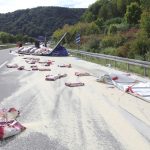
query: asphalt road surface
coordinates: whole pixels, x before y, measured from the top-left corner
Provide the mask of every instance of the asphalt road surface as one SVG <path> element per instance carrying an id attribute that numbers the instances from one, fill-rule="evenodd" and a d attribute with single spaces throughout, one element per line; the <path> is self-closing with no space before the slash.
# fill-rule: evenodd
<path id="1" fill-rule="evenodd" d="M 0 50 L 0 66 L 1 66 L 7 61 L 8 61 L 14 57 L 14 55 L 9 55 L 7 54 L 11 51 L 9 50 L 14 50 L 14 48 L 12 48 L 8 49 Z"/>
<path id="2" fill-rule="evenodd" d="M 10 51 L 16 49 L 14 48 L 9 48 L 11 49 L 0 50 L 0 94 L 1 92 L 0 97 L 0 101 L 4 98 L 11 94 L 11 93 L 15 91 L 15 88 L 16 90 L 18 86 L 17 81 L 17 79 L 11 74 L 10 73 L 6 79 L 4 74 L 2 77 L 2 73 L 4 69 L 5 71 L 5 65 L 11 61 L 15 56 L 14 55 L 10 55 L 9 53 Z M 11 83 L 11 87 L 10 85 Z"/>
<path id="3" fill-rule="evenodd" d="M 137 98 L 122 92 L 111 86 L 96 82 L 96 76 L 109 72 L 117 72 L 115 70 L 91 63 L 72 57 L 39 57 L 42 61 L 50 59 L 54 61 L 53 65 L 50 66 L 51 71 L 26 71 L 28 70 L 19 71 L 15 69 L 6 68 L 5 63 L 16 63 L 20 65 L 25 65 L 28 69 L 30 65 L 25 63 L 23 56 L 16 56 L 9 54 L 9 50 L 0 51 L 0 108 L 5 108 L 14 107 L 20 110 L 21 113 L 17 120 L 28 128 L 25 131 L 17 135 L 0 142 L 0 149 L 5 150 L 127 150 L 150 150 L 150 104 Z M 60 73 L 67 73 L 67 77 L 53 81 L 45 81 L 45 76 L 49 74 L 58 74 Z M 84 82 L 86 86 L 70 88 L 65 86 L 64 82 Z M 81 72 L 85 71 L 90 73 L 94 76 L 84 77 L 75 77 L 74 73 L 77 71 Z M 72 64 L 72 68 L 61 68 L 57 66 L 63 64 L 68 64 Z M 37 56 L 29 56 L 33 58 Z"/>

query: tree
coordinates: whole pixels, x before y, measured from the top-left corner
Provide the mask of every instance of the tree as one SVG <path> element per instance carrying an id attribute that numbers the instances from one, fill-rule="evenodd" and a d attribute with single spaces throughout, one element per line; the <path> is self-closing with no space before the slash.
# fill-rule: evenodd
<path id="1" fill-rule="evenodd" d="M 140 2 L 143 8 L 147 10 L 150 10 L 150 0 L 140 0 Z"/>
<path id="2" fill-rule="evenodd" d="M 141 7 L 137 4 L 139 3 L 133 2 L 135 3 L 131 3 L 131 4 L 127 6 L 127 9 L 125 14 L 125 18 L 126 22 L 130 24 L 134 24 L 135 25 L 136 23 L 137 25 L 140 19 L 141 13 L 142 12 Z"/>
<path id="3" fill-rule="evenodd" d="M 150 11 L 148 12 L 149 11 L 144 11 L 141 16 L 141 20 L 140 23 L 141 21 L 140 25 L 142 30 L 146 33 L 149 38 L 150 38 Z"/>
<path id="4" fill-rule="evenodd" d="M 84 14 L 84 17 L 83 17 L 86 22 L 93 22 L 91 21 L 95 20 L 95 16 L 91 13 L 93 12 L 88 12 Z"/>
<path id="5" fill-rule="evenodd" d="M 127 2 L 127 0 L 117 0 L 117 8 L 120 15 L 121 16 L 123 16 L 126 10 Z"/>
<path id="6" fill-rule="evenodd" d="M 100 28 L 98 29 L 102 30 L 104 25 L 104 20 L 102 18 L 98 18 L 95 22 L 95 24 Z"/>
<path id="7" fill-rule="evenodd" d="M 0 32 L 0 41 L 3 43 L 8 43 L 9 41 L 9 39 L 10 35 L 8 33 L 4 32 Z"/>
<path id="8" fill-rule="evenodd" d="M 115 16 L 114 12 L 114 8 L 112 3 L 110 2 L 112 1 L 104 1 L 99 11 L 98 16 L 99 18 L 103 18 L 105 20 L 113 18 Z"/>
<path id="9" fill-rule="evenodd" d="M 17 33 L 16 38 L 17 43 L 19 41 L 23 41 L 23 35 L 22 34 L 18 34 Z"/>
<path id="10" fill-rule="evenodd" d="M 99 27 L 93 22 L 89 24 L 88 25 L 86 29 L 86 33 L 87 35 L 94 34 L 99 34 Z"/>
<path id="11" fill-rule="evenodd" d="M 131 44 L 131 48 L 135 55 L 138 55 L 143 57 L 143 60 L 146 60 L 146 56 L 147 52 L 150 52 L 150 39 L 149 39 L 146 37 L 138 37 L 138 38 L 134 40 L 132 46 Z"/>

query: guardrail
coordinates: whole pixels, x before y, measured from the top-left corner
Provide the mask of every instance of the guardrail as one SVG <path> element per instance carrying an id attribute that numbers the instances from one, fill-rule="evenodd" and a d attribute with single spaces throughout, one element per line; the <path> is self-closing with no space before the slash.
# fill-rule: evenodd
<path id="1" fill-rule="evenodd" d="M 116 66 L 116 62 L 119 62 L 127 64 L 127 69 L 129 72 L 130 65 L 138 66 L 144 68 L 144 76 L 147 76 L 147 71 L 148 67 L 150 70 L 150 62 L 138 60 L 133 59 L 123 58 L 121 57 L 108 55 L 96 53 L 86 52 L 87 51 L 73 50 L 69 49 L 69 52 L 73 54 L 74 52 L 74 54 L 78 54 L 90 57 L 95 57 L 93 58 L 101 59 L 110 60 L 115 62 L 115 68 Z"/>
<path id="2" fill-rule="evenodd" d="M 6 45 L 0 45 L 0 49 L 2 49 L 6 47 Z"/>

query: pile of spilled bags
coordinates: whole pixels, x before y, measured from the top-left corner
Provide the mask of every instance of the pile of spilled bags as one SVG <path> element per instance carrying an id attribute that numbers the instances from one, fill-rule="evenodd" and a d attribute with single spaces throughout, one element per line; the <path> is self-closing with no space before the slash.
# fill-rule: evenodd
<path id="1" fill-rule="evenodd" d="M 17 70 L 21 70 L 32 71 L 51 71 L 50 67 L 49 69 L 48 67 L 53 64 L 54 61 L 48 60 L 44 61 L 40 61 L 40 58 L 26 57 L 23 58 L 28 65 L 27 67 L 29 67 L 29 65 L 31 65 L 29 69 L 28 69 L 24 66 L 22 65 L 20 66 L 15 63 L 13 64 L 6 64 L 6 67 L 9 68 L 17 68 Z M 38 63 L 44 65 L 39 67 L 36 65 Z"/>
<path id="2" fill-rule="evenodd" d="M 52 63 L 56 61 L 50 60 L 40 60 L 40 58 L 36 57 L 25 57 L 23 58 L 26 64 L 29 69 L 26 69 L 26 67 L 21 65 L 21 66 L 16 65 L 18 64 L 7 64 L 6 66 L 9 68 L 17 68 L 17 70 L 21 70 L 34 71 L 50 71 L 52 70 L 48 67 L 54 64 Z M 67 74 L 66 73 L 60 74 L 62 73 L 54 75 L 50 74 L 46 75 L 45 78 L 46 81 L 55 81 L 61 78 L 67 77 Z M 72 87 L 77 87 L 86 85 L 82 82 L 69 82 L 65 83 L 65 86 Z M 74 75 L 78 77 L 91 76 L 91 74 L 87 72 L 75 72 Z M 72 66 L 71 64 L 60 64 L 62 65 L 57 65 L 57 67 L 64 68 L 70 68 L 71 70 Z"/>
<path id="3" fill-rule="evenodd" d="M 19 123 L 16 119 L 20 114 L 20 112 L 14 108 L 9 108 L 11 109 L 6 110 L 8 109 L 1 109 L 0 112 L 0 140 L 16 135 L 20 133 L 26 129 L 26 127 L 25 127 Z"/>
<path id="4" fill-rule="evenodd" d="M 45 54 L 45 55 L 50 53 L 52 50 L 52 49 L 42 46 L 39 48 L 33 47 L 35 46 L 32 46 L 28 47 L 21 47 L 17 50 L 16 51 L 17 53 L 22 54 L 29 54 L 27 55 L 31 54 L 36 55 L 41 55 Z"/>

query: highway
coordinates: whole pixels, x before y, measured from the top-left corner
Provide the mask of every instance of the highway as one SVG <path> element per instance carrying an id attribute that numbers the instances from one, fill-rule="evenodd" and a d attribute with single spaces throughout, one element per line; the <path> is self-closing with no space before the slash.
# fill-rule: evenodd
<path id="1" fill-rule="evenodd" d="M 0 142 L 0 149 L 3 150 L 150 150 L 150 104 L 137 98 L 123 92 L 109 85 L 96 82 L 96 76 L 109 72 L 119 72 L 119 71 L 72 57 L 53 57 L 31 56 L 20 56 L 9 54 L 9 50 L 0 51 L 0 108 L 5 108 L 14 107 L 20 110 L 20 116 L 16 119 L 27 128 L 24 132 Z M 19 71 L 14 68 L 6 68 L 5 63 L 16 63 L 20 65 L 25 65 L 28 69 L 30 65 L 25 63 L 23 57 L 37 57 L 44 61 L 49 59 L 54 61 L 50 67 L 51 71 L 29 71 L 25 70 Z M 53 81 L 45 81 L 45 76 L 49 74 L 59 74 L 61 73 L 66 73 L 67 77 Z M 65 86 L 65 82 L 84 82 L 85 86 L 72 88 Z M 75 77 L 74 72 L 83 72 L 85 71 L 91 73 L 93 76 L 81 77 Z M 57 66 L 61 64 L 71 64 L 73 68 L 61 68 Z"/>
<path id="2" fill-rule="evenodd" d="M 0 94 L 1 92 L 0 97 L 0 101 L 4 98 L 10 94 L 18 87 L 16 78 L 15 78 L 11 75 L 5 78 L 5 75 L 2 76 L 2 73 L 5 68 L 5 65 L 11 61 L 13 59 L 14 55 L 11 55 L 9 54 L 10 50 L 14 50 L 14 48 L 12 48 L 8 49 L 0 50 Z M 11 87 L 10 85 L 11 83 Z"/>
<path id="3" fill-rule="evenodd" d="M 0 68 L 2 68 L 5 63 L 14 57 L 13 55 L 7 55 L 11 49 L 7 49 L 5 50 L 0 50 Z"/>

